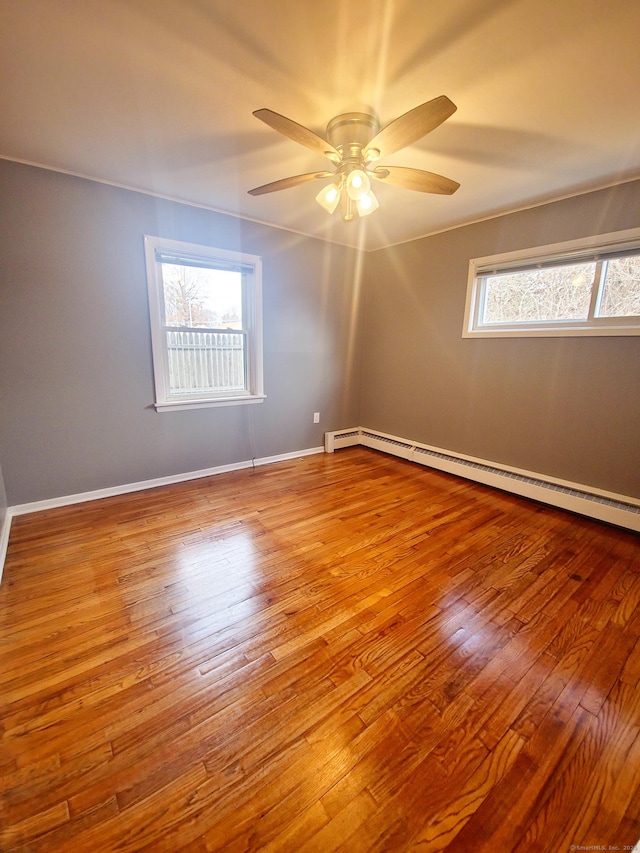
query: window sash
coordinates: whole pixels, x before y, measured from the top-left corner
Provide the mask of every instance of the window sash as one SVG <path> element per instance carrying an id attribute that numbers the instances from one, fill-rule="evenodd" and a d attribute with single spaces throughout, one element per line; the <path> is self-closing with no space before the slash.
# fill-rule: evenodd
<path id="1" fill-rule="evenodd" d="M 165 326 L 167 367 L 169 382 L 169 393 L 172 399 L 187 399 L 208 394 L 223 395 L 249 394 L 247 360 L 249 335 L 246 330 L 220 330 L 186 327 Z"/>

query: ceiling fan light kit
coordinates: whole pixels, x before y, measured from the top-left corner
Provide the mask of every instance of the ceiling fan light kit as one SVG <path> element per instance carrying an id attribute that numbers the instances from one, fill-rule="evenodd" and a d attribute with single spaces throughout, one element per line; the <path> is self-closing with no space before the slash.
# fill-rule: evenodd
<path id="1" fill-rule="evenodd" d="M 316 201 L 331 215 L 336 209 L 340 201 L 342 189 L 339 184 L 331 183 L 320 190 L 316 197 Z"/>
<path id="2" fill-rule="evenodd" d="M 342 218 L 346 221 L 354 220 L 356 213 L 360 217 L 366 216 L 378 208 L 379 204 L 371 188 L 369 177 L 364 170 L 357 168 L 349 168 L 344 167 L 341 171 L 338 181 L 325 186 L 316 196 L 317 203 L 330 214 L 334 213 L 339 204 L 341 205 Z"/>
<path id="3" fill-rule="evenodd" d="M 356 206 L 359 216 L 362 217 L 368 215 L 378 209 L 379 203 L 373 191 L 369 191 L 368 193 L 360 198 L 356 202 Z"/>
<path id="4" fill-rule="evenodd" d="M 368 193 L 371 188 L 370 180 L 364 170 L 356 167 L 350 170 L 347 174 L 345 183 L 347 192 L 351 199 L 357 201 Z"/>
<path id="5" fill-rule="evenodd" d="M 375 165 L 379 159 L 412 144 L 446 120 L 457 108 L 446 96 L 440 96 L 409 111 L 381 129 L 377 119 L 370 114 L 353 112 L 338 115 L 328 123 L 325 138 L 286 117 L 267 109 L 256 110 L 253 114 L 275 130 L 330 160 L 334 166 L 334 171 L 319 171 L 285 178 L 250 190 L 250 195 L 259 195 L 293 187 L 310 181 L 331 177 L 332 181 L 315 196 L 318 204 L 331 215 L 340 206 L 341 215 L 345 222 L 368 215 L 379 207 L 379 203 L 371 188 L 371 178 L 399 187 L 427 193 L 451 194 L 459 188 L 458 182 L 433 173 L 405 167 L 382 167 Z"/>

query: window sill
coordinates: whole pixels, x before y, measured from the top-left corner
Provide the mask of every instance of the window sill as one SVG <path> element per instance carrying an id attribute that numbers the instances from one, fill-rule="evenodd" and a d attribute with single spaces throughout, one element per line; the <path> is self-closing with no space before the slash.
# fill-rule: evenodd
<path id="1" fill-rule="evenodd" d="M 549 325 L 545 327 L 502 328 L 490 327 L 475 328 L 462 333 L 463 338 L 549 337 L 596 336 L 623 336 L 640 335 L 640 326 L 636 325 L 584 326 L 565 326 L 559 325 L 553 326 Z"/>
<path id="2" fill-rule="evenodd" d="M 179 400 L 153 404 L 157 412 L 177 411 L 181 411 L 194 409 L 242 405 L 262 403 L 266 399 L 266 395 L 252 395 L 250 396 L 244 396 L 221 398 L 213 400 Z"/>

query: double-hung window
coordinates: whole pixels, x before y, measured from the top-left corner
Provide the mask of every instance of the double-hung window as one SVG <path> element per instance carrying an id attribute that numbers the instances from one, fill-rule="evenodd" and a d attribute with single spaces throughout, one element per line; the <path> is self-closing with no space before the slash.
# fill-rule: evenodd
<path id="1" fill-rule="evenodd" d="M 463 337 L 483 336 L 490 337 L 577 335 L 640 335 L 640 228 L 628 231 L 484 258 L 473 259 L 470 264 Z"/>
<path id="2" fill-rule="evenodd" d="M 257 256 L 150 236 L 145 236 L 145 245 L 156 397 L 156 409 L 161 411 L 259 402 L 263 401 L 261 267 L 261 259 Z"/>

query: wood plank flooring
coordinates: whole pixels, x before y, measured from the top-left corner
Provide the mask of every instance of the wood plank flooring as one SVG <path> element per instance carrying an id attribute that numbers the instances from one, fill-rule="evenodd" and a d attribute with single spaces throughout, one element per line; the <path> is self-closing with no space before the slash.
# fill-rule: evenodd
<path id="1" fill-rule="evenodd" d="M 569 851 L 572 847 L 629 850 L 640 837 L 640 537 L 361 448 L 286 462 L 14 519 L 0 597 L 1 786 L 0 847 L 1 851 L 350 851 Z"/>

